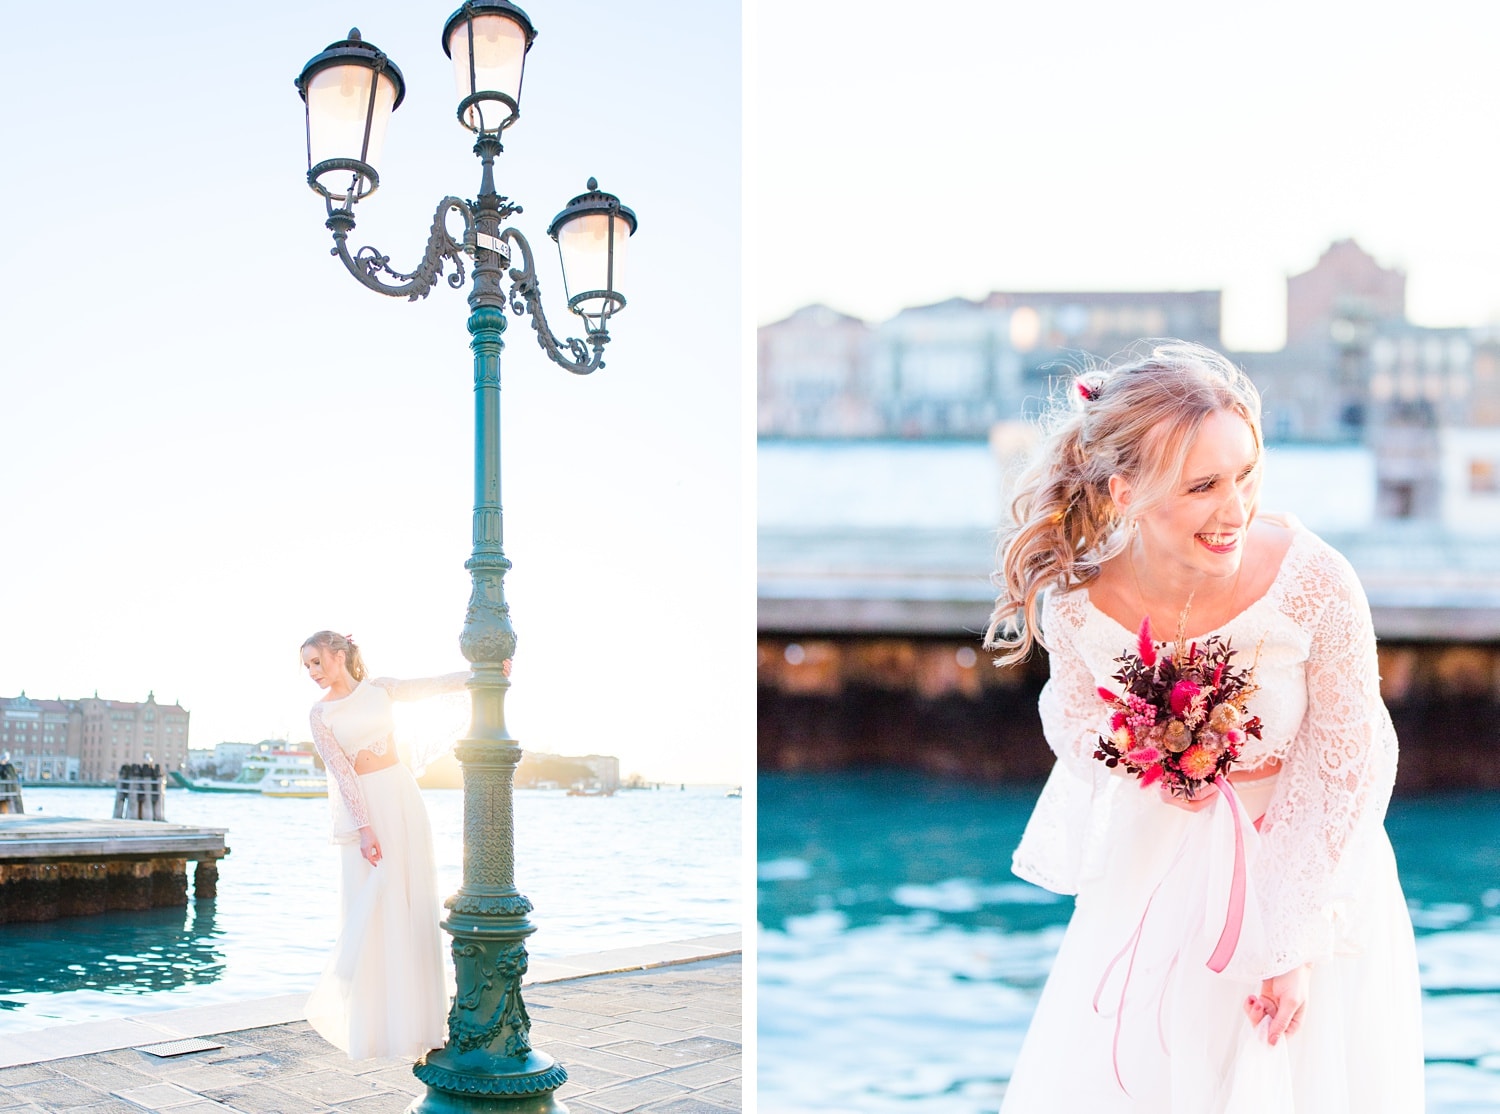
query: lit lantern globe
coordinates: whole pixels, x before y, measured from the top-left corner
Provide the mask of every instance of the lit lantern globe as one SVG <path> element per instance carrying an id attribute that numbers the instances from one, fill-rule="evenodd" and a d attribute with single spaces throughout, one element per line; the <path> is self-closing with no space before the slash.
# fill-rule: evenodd
<path id="1" fill-rule="evenodd" d="M 525 58 L 537 33 L 524 11 L 505 0 L 471 0 L 450 16 L 443 30 L 443 47 L 453 62 L 456 87 L 461 100 L 457 114 L 461 124 L 477 133 L 496 134 L 518 119 Z"/>
<path id="2" fill-rule="evenodd" d="M 358 29 L 351 29 L 347 39 L 333 44 L 308 62 L 295 82 L 305 104 L 309 186 L 331 201 L 357 201 L 375 191 L 380 182 L 376 168 L 380 160 L 387 126 L 394 111 L 404 97 L 404 81 L 397 66 L 372 45 L 362 41 Z"/>
<path id="3" fill-rule="evenodd" d="M 569 308 L 584 318 L 590 332 L 603 330 L 608 319 L 626 305 L 625 297 L 619 292 L 627 253 L 628 243 L 637 226 L 636 215 L 614 195 L 598 189 L 596 179 L 589 178 L 586 192 L 572 199 L 549 226 L 548 233 L 558 244 Z"/>

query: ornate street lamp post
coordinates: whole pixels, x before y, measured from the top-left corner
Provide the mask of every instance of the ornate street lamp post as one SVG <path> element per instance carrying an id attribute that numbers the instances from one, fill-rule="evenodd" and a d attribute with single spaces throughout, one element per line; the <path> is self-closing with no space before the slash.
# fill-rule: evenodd
<path id="1" fill-rule="evenodd" d="M 410 274 L 391 268 L 389 257 L 369 246 L 349 251 L 355 205 L 377 190 L 379 157 L 388 120 L 404 97 L 404 80 L 393 62 L 354 31 L 309 61 L 295 83 L 306 105 L 309 186 L 325 199 L 334 253 L 361 284 L 390 296 L 425 297 L 451 264 L 448 285 L 461 289 L 468 260 L 473 268 L 468 324 L 474 356 L 475 426 L 475 489 L 472 555 L 466 563 L 473 586 L 459 645 L 471 667 L 472 729 L 456 750 L 464 771 L 464 857 L 462 886 L 445 904 L 450 911 L 442 926 L 452 935 L 457 989 L 448 1017 L 448 1043 L 422 1058 L 413 1069 L 429 1090 L 409 1108 L 427 1114 L 455 1111 L 564 1112 L 553 1093 L 567 1079 L 565 1069 L 530 1045 L 530 1021 L 521 994 L 532 905 L 516 888 L 514 876 L 513 774 L 522 752 L 504 724 L 505 662 L 517 645 L 504 594 L 504 575 L 512 566 L 504 554 L 500 489 L 500 357 L 508 311 L 529 316 L 539 343 L 554 362 L 579 375 L 602 368 L 608 322 L 626 303 L 617 286 L 636 215 L 593 181 L 552 220 L 548 231 L 559 247 L 569 308 L 582 320 L 584 338 L 557 339 L 543 314 L 531 246 L 519 231 L 501 224 L 521 209 L 495 190 L 493 167 L 502 132 L 518 120 L 525 58 L 536 33 L 526 14 L 507 0 L 471 0 L 446 20 L 443 46 L 455 64 L 461 124 L 473 132 L 483 171 L 476 200 L 447 196 L 438 204 L 424 257 Z M 464 222 L 461 238 L 453 237 L 447 223 L 455 214 Z"/>

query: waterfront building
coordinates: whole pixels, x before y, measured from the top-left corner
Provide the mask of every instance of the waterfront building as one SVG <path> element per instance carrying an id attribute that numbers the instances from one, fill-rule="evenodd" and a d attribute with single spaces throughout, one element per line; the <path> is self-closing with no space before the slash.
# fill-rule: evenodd
<path id="1" fill-rule="evenodd" d="M 864 372 L 866 354 L 871 328 L 861 320 L 818 304 L 800 309 L 776 325 L 758 332 L 758 428 L 762 435 L 803 436 L 866 436 L 878 432 L 879 424 Z"/>
<path id="2" fill-rule="evenodd" d="M 907 308 L 876 326 L 820 305 L 807 307 L 758 331 L 758 429 L 763 437 L 984 438 L 993 423 L 1031 411 L 1048 394 L 1050 380 L 1081 364 L 1088 354 L 1108 356 L 1144 336 L 1172 335 L 1214 346 L 1220 343 L 1221 295 L 1219 291 L 1151 291 L 1143 292 L 994 292 L 978 302 L 956 297 L 933 305 Z"/>
<path id="3" fill-rule="evenodd" d="M 1091 358 L 1107 358 L 1144 336 L 1173 336 L 1222 349 L 1220 291 L 996 292 L 979 301 L 960 298 L 905 310 L 875 325 L 821 306 L 808 307 L 759 330 L 759 427 L 763 439 L 988 440 L 1002 457 L 1059 377 L 1071 375 Z M 1374 460 L 1374 508 L 1379 521 L 1417 520 L 1469 534 L 1500 530 L 1500 334 L 1493 328 L 1429 328 L 1405 318 L 1406 275 L 1382 265 L 1350 239 L 1333 242 L 1310 269 L 1287 277 L 1288 344 L 1276 352 L 1230 353 L 1262 390 L 1266 436 L 1271 444 L 1358 445 Z"/>
<path id="4" fill-rule="evenodd" d="M 1342 239 L 1331 244 L 1312 268 L 1287 278 L 1287 315 L 1286 348 L 1298 348 L 1327 341 L 1331 332 L 1343 331 L 1337 323 L 1351 320 L 1378 321 L 1400 321 L 1405 319 L 1406 276 L 1402 271 L 1382 266 L 1352 239 Z"/>
<path id="5" fill-rule="evenodd" d="M 61 700 L 34 700 L 23 692 L 14 699 L 0 699 L 0 758 L 7 753 L 22 780 L 77 781 L 79 776 L 78 756 L 69 750 L 70 704 Z"/>
<path id="6" fill-rule="evenodd" d="M 113 781 L 121 765 L 154 761 L 167 770 L 184 768 L 187 762 L 189 713 L 178 704 L 160 705 L 152 692 L 144 703 L 106 700 L 96 696 L 80 699 L 33 700 L 22 692 L 18 697 L 0 700 L 0 753 L 8 750 L 23 780 L 54 781 Z"/>

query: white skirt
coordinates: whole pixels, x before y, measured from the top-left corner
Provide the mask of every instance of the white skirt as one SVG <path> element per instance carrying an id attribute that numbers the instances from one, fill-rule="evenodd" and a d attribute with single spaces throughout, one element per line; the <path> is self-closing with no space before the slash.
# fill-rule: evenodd
<path id="1" fill-rule="evenodd" d="M 1219 975 L 1205 965 L 1223 930 L 1234 829 L 1222 798 L 1198 814 L 1166 806 L 1150 790 L 1124 794 L 1105 871 L 1079 898 L 1016 1062 L 1002 1114 L 1078 1111 L 1142 1114 L 1364 1114 L 1409 1114 L 1423 1110 L 1423 1061 L 1419 983 L 1412 929 L 1388 840 L 1382 830 L 1361 908 L 1370 921 L 1360 954 L 1315 961 L 1300 1031 L 1271 1048 L 1244 1015 L 1243 1002 L 1261 989 L 1252 964 L 1262 934 L 1252 895 L 1235 960 Z M 1261 816 L 1275 778 L 1236 787 L 1249 820 Z M 1253 862 L 1255 831 L 1244 825 L 1247 858 Z"/>
<path id="2" fill-rule="evenodd" d="M 341 928 L 334 950 L 307 1003 L 307 1020 L 321 1036 L 356 1060 L 377 1057 L 415 1058 L 445 1043 L 447 1006 L 431 828 L 419 790 L 411 772 L 400 763 L 360 777 L 370 822 L 381 849 L 381 862 L 373 867 L 361 856 L 358 841 L 342 845 Z"/>

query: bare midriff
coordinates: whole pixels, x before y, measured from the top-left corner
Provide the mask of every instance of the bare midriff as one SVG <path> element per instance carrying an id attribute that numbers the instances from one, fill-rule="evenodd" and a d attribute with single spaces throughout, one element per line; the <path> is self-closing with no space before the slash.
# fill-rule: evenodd
<path id="1" fill-rule="evenodd" d="M 383 754 L 378 755 L 366 749 L 362 749 L 355 753 L 353 764 L 356 774 L 363 775 L 375 772 L 395 765 L 399 759 L 393 746 Z"/>
<path id="2" fill-rule="evenodd" d="M 1232 769 L 1228 775 L 1229 782 L 1235 783 L 1253 781 L 1272 776 L 1278 773 L 1282 764 L 1279 759 L 1272 758 L 1263 764 L 1252 769 Z"/>

